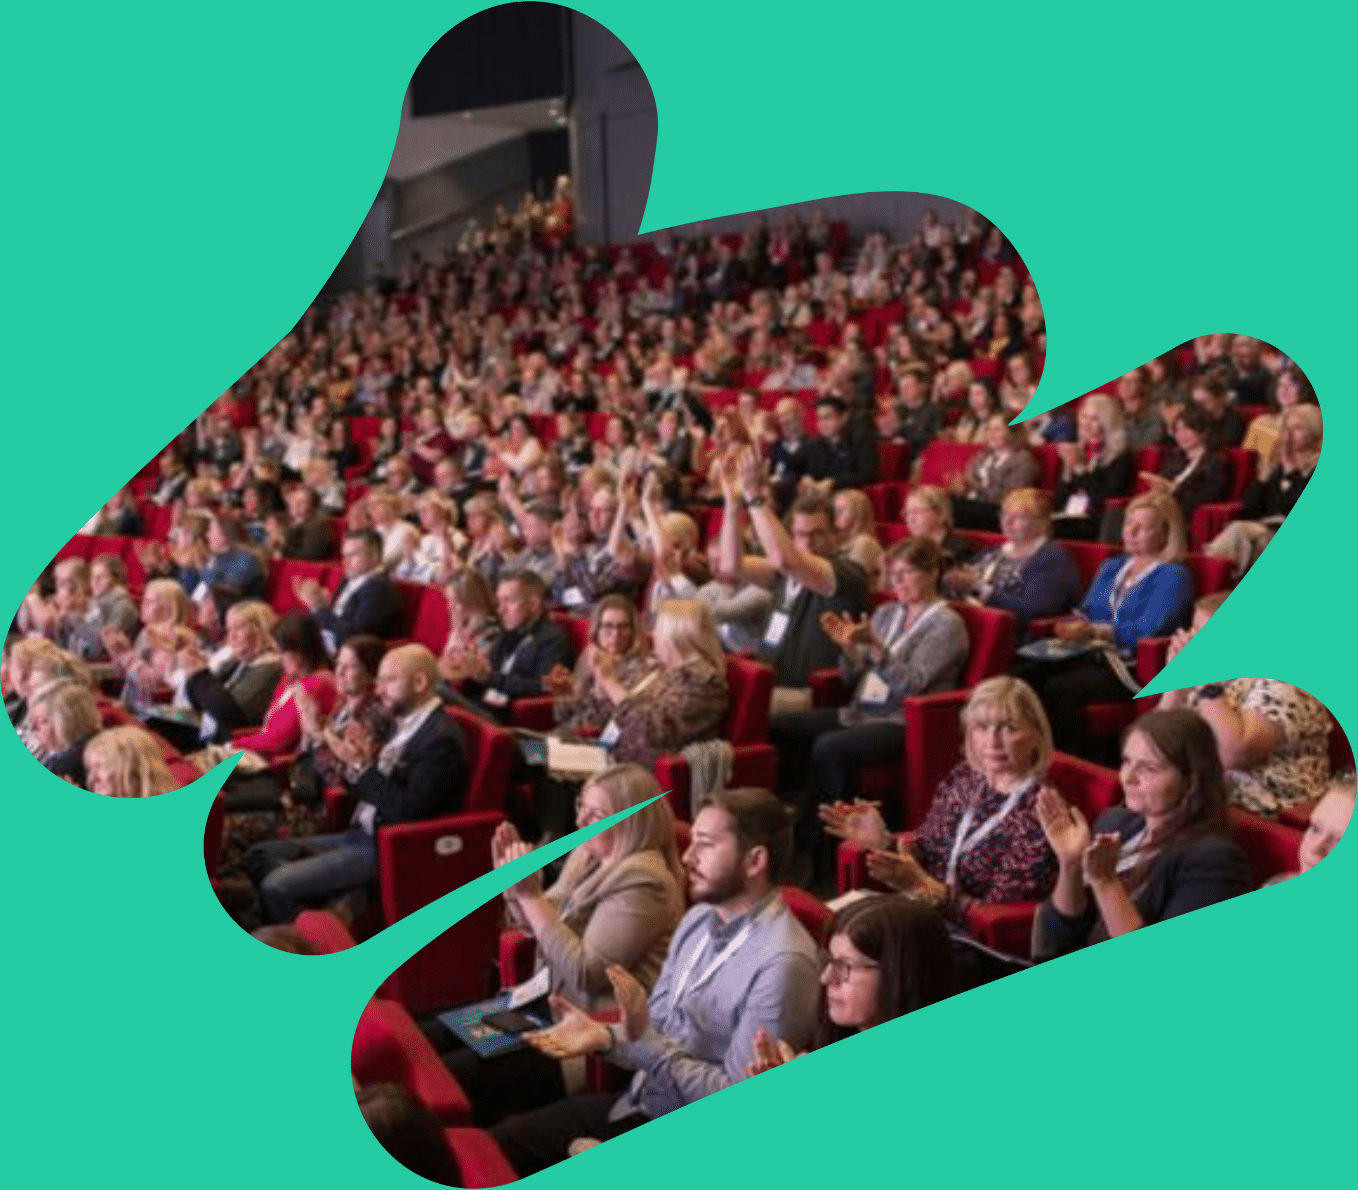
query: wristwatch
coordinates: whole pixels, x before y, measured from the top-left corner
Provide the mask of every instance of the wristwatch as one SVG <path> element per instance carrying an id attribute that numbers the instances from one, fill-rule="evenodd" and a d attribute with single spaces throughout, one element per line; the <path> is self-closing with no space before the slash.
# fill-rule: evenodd
<path id="1" fill-rule="evenodd" d="M 750 497 L 744 497 L 742 501 L 743 507 L 747 510 L 751 510 L 763 507 L 765 502 L 764 496 L 760 494 Z"/>

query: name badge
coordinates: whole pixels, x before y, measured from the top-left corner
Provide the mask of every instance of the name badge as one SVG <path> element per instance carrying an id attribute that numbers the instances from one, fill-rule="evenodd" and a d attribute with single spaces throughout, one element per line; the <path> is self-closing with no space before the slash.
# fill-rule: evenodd
<path id="1" fill-rule="evenodd" d="M 890 688 L 874 669 L 869 672 L 864 680 L 858 700 L 863 704 L 869 706 L 882 706 L 887 702 L 890 696 Z"/>
<path id="2" fill-rule="evenodd" d="M 483 695 L 483 701 L 488 705 L 499 709 L 509 704 L 509 698 L 505 693 L 495 688 L 490 688 L 485 691 Z"/>
<path id="3" fill-rule="evenodd" d="M 787 630 L 789 619 L 788 615 L 781 611 L 774 611 L 770 617 L 763 640 L 765 644 L 776 647 L 781 644 Z"/>
<path id="4" fill-rule="evenodd" d="M 578 587 L 574 586 L 567 589 L 563 595 L 563 603 L 568 607 L 575 607 L 583 605 L 587 602 L 583 593 Z"/>
<path id="5" fill-rule="evenodd" d="M 1064 515 L 1075 517 L 1082 517 L 1088 514 L 1090 503 L 1089 495 L 1083 491 L 1074 493 L 1069 497 L 1064 510 Z"/>
<path id="6" fill-rule="evenodd" d="M 616 719 L 610 719 L 608 723 L 598 737 L 598 743 L 605 748 L 613 748 L 620 739 L 621 731 Z"/>

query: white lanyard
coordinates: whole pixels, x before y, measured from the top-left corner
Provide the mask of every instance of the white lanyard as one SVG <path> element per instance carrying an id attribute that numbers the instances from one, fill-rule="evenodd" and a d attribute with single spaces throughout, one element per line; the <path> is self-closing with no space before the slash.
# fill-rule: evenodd
<path id="1" fill-rule="evenodd" d="M 883 646 L 884 655 L 889 655 L 913 638 L 933 615 L 945 606 L 945 601 L 940 599 L 929 605 L 918 618 L 898 640 L 895 636 L 908 612 L 904 604 L 899 605 L 891 629 Z"/>
<path id="2" fill-rule="evenodd" d="M 804 588 L 801 582 L 788 577 L 785 582 L 782 604 L 784 611 L 789 610 Z"/>
<path id="3" fill-rule="evenodd" d="M 1205 451 L 1197 457 L 1191 460 L 1186 468 L 1178 474 L 1172 482 L 1173 489 L 1177 490 L 1180 486 L 1195 470 L 1205 456 Z"/>
<path id="4" fill-rule="evenodd" d="M 502 663 L 501 670 L 502 675 L 509 675 L 516 659 L 519 654 L 527 644 L 531 643 L 533 638 L 530 630 L 516 645 L 504 662 Z"/>
<path id="5" fill-rule="evenodd" d="M 747 922 L 732 940 L 717 955 L 689 989 L 688 982 L 696 965 L 706 951 L 710 941 L 710 933 L 706 935 L 695 949 L 674 987 L 670 1004 L 677 1007 L 685 990 L 695 991 L 708 981 L 715 973 L 748 939 L 755 925 L 776 903 L 776 901 L 754 918 Z"/>
<path id="6" fill-rule="evenodd" d="M 993 832 L 1013 810 L 1021 799 L 1038 784 L 1035 779 L 1029 779 L 1010 793 L 998 811 L 974 829 L 970 829 L 975 815 L 976 801 L 969 805 L 959 822 L 947 864 L 946 883 L 950 889 L 956 888 L 957 872 L 961 857 L 971 851 Z"/>
<path id="7" fill-rule="evenodd" d="M 1132 589 L 1157 569 L 1160 563 L 1154 562 L 1134 578 L 1130 578 L 1130 569 L 1132 564 L 1130 558 L 1120 571 L 1115 582 L 1110 602 L 1113 621 L 1117 621 L 1120 609 Z"/>

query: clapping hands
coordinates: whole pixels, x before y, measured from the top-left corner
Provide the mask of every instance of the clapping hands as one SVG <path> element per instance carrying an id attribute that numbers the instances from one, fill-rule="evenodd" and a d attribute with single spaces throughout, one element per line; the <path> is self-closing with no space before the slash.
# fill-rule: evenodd
<path id="1" fill-rule="evenodd" d="M 884 850 L 892 846 L 892 838 L 879 812 L 880 802 L 856 801 L 852 803 L 838 802 L 821 804 L 818 809 L 820 820 L 827 833 L 866 849 Z"/>
<path id="2" fill-rule="evenodd" d="M 760 1028 L 757 1032 L 753 1043 L 751 1059 L 747 1069 L 747 1077 L 751 1077 L 791 1061 L 799 1056 L 786 1041 L 773 1039 L 766 1029 Z"/>
<path id="3" fill-rule="evenodd" d="M 866 614 L 858 620 L 830 611 L 822 614 L 819 622 L 823 632 L 840 648 L 847 651 L 854 643 L 871 643 L 872 637 L 871 624 Z"/>

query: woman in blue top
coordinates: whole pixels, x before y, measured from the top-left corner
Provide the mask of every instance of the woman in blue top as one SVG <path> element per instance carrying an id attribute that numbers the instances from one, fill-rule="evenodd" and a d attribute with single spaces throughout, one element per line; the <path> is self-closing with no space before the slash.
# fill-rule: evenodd
<path id="1" fill-rule="evenodd" d="M 1188 623 L 1194 594 L 1192 574 L 1181 561 L 1185 552 L 1184 520 L 1173 497 L 1164 493 L 1147 493 L 1129 503 L 1121 532 L 1125 554 L 1105 561 L 1073 617 L 1056 624 L 1057 638 L 1097 646 L 1065 666 L 1039 665 L 1021 675 L 1036 688 L 1049 714 L 1057 749 L 1088 756 L 1088 742 L 1083 737 L 1083 708 L 1092 703 L 1130 701 L 1140 688 L 1134 674 L 1137 645 L 1140 639 L 1167 635 Z"/>

